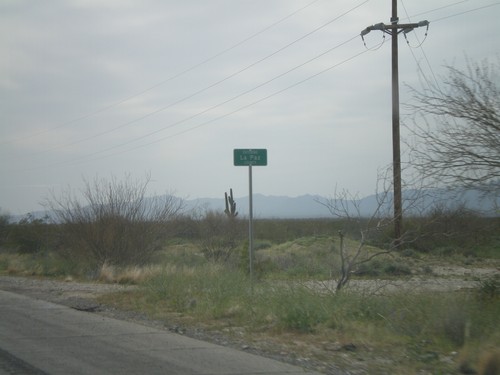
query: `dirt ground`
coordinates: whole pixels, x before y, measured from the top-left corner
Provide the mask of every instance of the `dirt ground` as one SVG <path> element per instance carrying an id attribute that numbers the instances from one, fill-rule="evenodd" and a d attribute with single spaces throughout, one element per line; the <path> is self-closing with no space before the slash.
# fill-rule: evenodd
<path id="1" fill-rule="evenodd" d="M 482 267 L 472 267 L 468 268 L 460 266 L 435 266 L 429 268 L 426 273 L 417 273 L 407 277 L 403 277 L 396 279 L 379 280 L 373 279 L 354 279 L 350 281 L 349 287 L 367 293 L 389 293 L 399 291 L 422 291 L 447 292 L 477 288 L 480 284 L 480 280 L 487 278 L 492 277 L 496 274 L 500 274 L 500 269 L 494 266 Z M 315 288 L 333 291 L 336 285 L 334 281 L 309 282 L 310 286 Z"/>
<path id="2" fill-rule="evenodd" d="M 356 349 L 352 343 L 326 343 L 321 354 L 332 359 L 321 362 L 310 359 L 310 350 L 300 351 L 300 345 L 295 345 L 293 335 L 289 338 L 293 348 L 280 342 L 274 342 L 263 335 L 253 336 L 251 342 L 245 340 L 245 336 L 238 332 L 239 327 L 227 327 L 221 331 L 205 330 L 199 326 L 191 327 L 179 322 L 174 318 L 170 321 L 155 321 L 138 312 L 121 310 L 99 303 L 97 297 L 110 293 L 137 289 L 137 286 L 110 284 L 76 282 L 70 279 L 64 280 L 43 279 L 30 277 L 0 276 L 0 289 L 67 306 L 78 310 L 101 314 L 106 316 L 152 326 L 218 344 L 236 348 L 333 375 L 345 375 L 366 374 L 366 361 L 384 361 L 388 358 L 360 358 L 352 354 Z M 438 291 L 453 291 L 477 287 L 480 280 L 500 273 L 500 265 L 495 263 L 486 267 L 434 266 L 428 274 L 416 274 L 404 280 L 383 281 L 365 280 L 352 280 L 352 287 L 372 292 L 391 292 L 402 288 Z M 311 287 L 333 290 L 335 286 L 333 282 L 311 283 Z M 334 364 L 341 362 L 342 369 Z"/>

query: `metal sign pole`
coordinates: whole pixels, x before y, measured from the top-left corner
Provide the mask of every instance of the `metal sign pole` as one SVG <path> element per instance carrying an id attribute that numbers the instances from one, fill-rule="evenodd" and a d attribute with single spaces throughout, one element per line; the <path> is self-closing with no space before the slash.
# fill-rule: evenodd
<path id="1" fill-rule="evenodd" d="M 249 166 L 249 251 L 249 270 L 252 293 L 253 295 L 253 263 L 254 259 L 253 248 L 253 203 L 252 180 L 252 166 L 267 166 L 267 149 L 233 149 L 234 166 Z"/>
<path id="2" fill-rule="evenodd" d="M 251 283 L 253 288 L 253 203 L 252 180 L 252 165 L 249 165 L 249 270 Z"/>

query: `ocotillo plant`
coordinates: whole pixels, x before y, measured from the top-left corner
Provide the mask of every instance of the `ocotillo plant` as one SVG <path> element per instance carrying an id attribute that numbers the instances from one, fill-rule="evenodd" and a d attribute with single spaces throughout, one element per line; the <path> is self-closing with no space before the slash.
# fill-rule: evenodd
<path id="1" fill-rule="evenodd" d="M 225 214 L 230 218 L 235 218 L 239 214 L 236 210 L 236 203 L 234 200 L 233 196 L 232 187 L 230 190 L 230 194 L 228 195 L 226 191 L 225 194 Z"/>

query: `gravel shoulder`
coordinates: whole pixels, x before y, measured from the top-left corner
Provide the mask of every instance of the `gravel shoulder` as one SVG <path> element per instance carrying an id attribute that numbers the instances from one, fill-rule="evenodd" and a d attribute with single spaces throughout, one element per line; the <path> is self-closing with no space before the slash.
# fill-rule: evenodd
<path id="1" fill-rule="evenodd" d="M 126 286 L 114 284 L 88 283 L 75 282 L 70 279 L 63 281 L 59 280 L 35 278 L 12 276 L 0 276 L 0 289 L 17 293 L 77 309 L 85 310 L 93 308 L 97 309 L 98 305 L 95 301 L 96 297 L 108 293 L 123 291 L 128 289 L 135 288 L 134 286 Z"/>
<path id="2" fill-rule="evenodd" d="M 77 310 L 95 313 L 112 318 L 136 323 L 168 331 L 204 341 L 241 350 L 294 365 L 300 366 L 306 369 L 317 370 L 320 365 L 308 359 L 301 358 L 286 352 L 278 352 L 266 349 L 266 345 L 258 345 L 246 342 L 243 338 L 239 338 L 229 332 L 220 332 L 202 329 L 195 327 L 182 326 L 173 321 L 169 322 L 154 320 L 139 312 L 118 309 L 114 307 L 102 304 L 97 301 L 98 297 L 109 293 L 120 292 L 137 289 L 137 286 L 129 285 L 108 284 L 92 282 L 87 283 L 77 282 L 70 279 L 64 280 L 45 279 L 32 277 L 8 276 L 0 275 L 0 290 L 9 291 L 42 300 L 66 306 Z M 332 365 L 327 374 L 340 375 L 346 374 Z"/>

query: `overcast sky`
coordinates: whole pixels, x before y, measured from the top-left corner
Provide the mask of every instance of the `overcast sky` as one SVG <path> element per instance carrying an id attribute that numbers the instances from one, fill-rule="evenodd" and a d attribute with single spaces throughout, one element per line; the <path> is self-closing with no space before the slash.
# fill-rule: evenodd
<path id="1" fill-rule="evenodd" d="M 298 196 L 304 194 L 333 195 L 336 186 L 364 196 L 375 192 L 378 172 L 392 163 L 391 118 L 391 38 L 376 30 L 366 36 L 366 48 L 358 33 L 367 26 L 381 22 L 390 23 L 391 0 L 51 0 L 1 0 L 0 9 L 0 208 L 15 215 L 37 210 L 49 191 L 68 187 L 79 189 L 84 178 L 132 175 L 136 179 L 151 173 L 150 194 L 172 192 L 183 198 L 220 197 L 232 187 L 237 198 L 248 195 L 248 168 L 233 166 L 233 148 L 267 148 L 269 166 L 253 168 L 254 194 Z M 430 21 L 427 39 L 425 26 L 408 34 L 408 45 L 402 34 L 399 38 L 401 105 L 409 100 L 407 84 L 420 88 L 420 75 L 432 80 L 446 75 L 445 64 L 465 68 L 467 57 L 473 61 L 499 57 L 500 44 L 500 0 L 407 0 L 398 2 L 399 23 Z"/>

